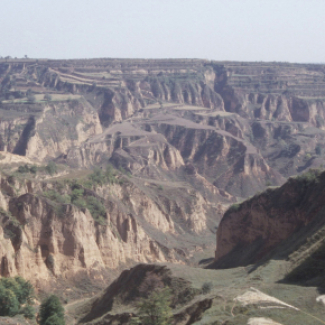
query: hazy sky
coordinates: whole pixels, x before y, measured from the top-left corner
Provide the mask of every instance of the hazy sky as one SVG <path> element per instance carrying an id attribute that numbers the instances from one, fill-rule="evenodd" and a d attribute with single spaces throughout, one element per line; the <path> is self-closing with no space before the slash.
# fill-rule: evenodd
<path id="1" fill-rule="evenodd" d="M 325 0 L 109 0 L 0 0 L 1 7 L 0 30 L 0 56 L 23 57 L 25 54 L 33 58 L 86 58 L 105 57 L 138 58 L 202 58 L 219 60 L 270 61 L 308 62 L 325 62 Z"/>

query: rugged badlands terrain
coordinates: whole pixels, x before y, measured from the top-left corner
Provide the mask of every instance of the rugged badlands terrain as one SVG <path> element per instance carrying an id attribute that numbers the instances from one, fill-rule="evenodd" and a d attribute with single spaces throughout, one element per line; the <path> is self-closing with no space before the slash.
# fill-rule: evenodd
<path id="1" fill-rule="evenodd" d="M 312 191 L 310 182 L 291 180 L 277 190 L 289 177 L 305 172 L 310 168 L 323 167 L 325 155 L 325 66 L 281 63 L 258 63 L 218 62 L 202 60 L 128 60 L 108 59 L 59 61 L 47 60 L 0 60 L 0 189 L 0 276 L 20 275 L 32 282 L 40 292 L 56 291 L 64 299 L 74 299 L 86 292 L 91 295 L 108 284 L 122 269 L 139 263 L 174 263 L 169 271 L 152 266 L 150 270 L 142 264 L 129 272 L 155 272 L 169 283 L 183 272 L 210 278 L 220 275 L 228 288 L 237 286 L 224 278 L 226 271 L 200 270 L 192 269 L 201 259 L 213 258 L 217 233 L 216 259 L 209 267 L 220 268 L 240 267 L 227 274 L 242 285 L 240 278 L 255 279 L 257 266 L 251 271 L 242 267 L 270 260 L 272 251 L 285 249 L 280 261 L 315 233 L 320 217 L 316 197 L 322 190 L 322 175 Z M 196 323 L 216 301 L 214 297 L 197 298 L 199 284 L 194 284 L 189 306 L 177 312 L 186 324 Z M 117 312 L 112 302 L 108 303 L 111 309 L 103 310 L 98 301 L 107 298 L 104 293 L 81 322 L 93 322 L 95 318 L 115 310 L 102 324 L 119 324 L 122 318 L 111 319 Z M 280 269 L 264 287 L 268 288 L 284 276 L 281 265 Z M 192 287 L 191 281 L 183 275 L 184 287 Z M 109 295 L 121 295 L 112 284 Z M 117 299 L 122 304 L 131 304 L 122 297 Z M 125 317 L 125 324 L 130 320 L 132 310 Z M 232 292 L 225 301 L 235 298 Z M 120 277 L 129 278 L 130 274 L 124 273 Z M 175 316 L 175 325 L 182 322 Z M 175 308 L 181 303 L 175 298 Z M 201 324 L 213 324 L 207 320 Z M 228 324 L 233 314 L 231 309 Z"/>

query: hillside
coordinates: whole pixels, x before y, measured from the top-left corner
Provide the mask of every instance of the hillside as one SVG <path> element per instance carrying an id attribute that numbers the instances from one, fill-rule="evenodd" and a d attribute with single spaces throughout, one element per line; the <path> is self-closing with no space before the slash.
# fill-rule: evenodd
<path id="1" fill-rule="evenodd" d="M 92 295 L 114 278 L 119 270 L 137 263 L 155 262 L 185 264 L 196 266 L 201 259 L 211 258 L 215 249 L 215 233 L 223 214 L 229 206 L 271 186 L 281 186 L 288 177 L 324 165 L 325 145 L 325 93 L 324 66 L 282 63 L 258 63 L 218 62 L 203 60 L 134 60 L 110 59 L 64 60 L 0 59 L 0 138 L 1 196 L 0 262 L 1 277 L 19 274 L 32 281 L 37 288 L 45 292 L 54 287 L 63 298 L 77 299 L 83 290 Z M 267 244 L 257 247 L 262 258 L 274 246 Z M 258 257 L 244 256 L 235 265 L 255 262 Z M 286 225 L 283 237 L 296 229 Z M 223 222 L 218 230 L 218 240 L 222 240 L 221 230 Z"/>

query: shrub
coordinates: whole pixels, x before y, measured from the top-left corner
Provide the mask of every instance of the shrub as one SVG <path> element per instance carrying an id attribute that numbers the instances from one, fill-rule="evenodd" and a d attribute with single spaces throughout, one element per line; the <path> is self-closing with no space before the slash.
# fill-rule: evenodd
<path id="1" fill-rule="evenodd" d="M 295 177 L 296 179 L 296 180 L 305 182 L 306 183 L 310 183 L 316 181 L 317 183 L 317 179 L 321 172 L 320 170 L 316 169 L 309 169 L 308 171 L 302 174 Z"/>
<path id="2" fill-rule="evenodd" d="M 71 199 L 69 195 L 61 195 L 57 192 L 54 190 L 50 190 L 45 192 L 44 191 L 44 196 L 45 196 L 51 200 L 61 204 L 69 204 L 71 201 Z"/>
<path id="3" fill-rule="evenodd" d="M 35 165 L 30 166 L 30 167 L 26 164 L 24 165 L 22 165 L 18 167 L 17 171 L 20 173 L 31 173 L 36 174 L 37 172 L 37 166 Z"/>
<path id="4" fill-rule="evenodd" d="M 103 185 L 105 180 L 105 176 L 103 172 L 100 168 L 96 167 L 93 172 L 89 177 L 92 182 L 99 185 Z"/>
<path id="5" fill-rule="evenodd" d="M 31 173 L 36 174 L 37 172 L 37 166 L 36 165 L 32 165 L 29 170 L 30 172 Z"/>
<path id="6" fill-rule="evenodd" d="M 47 258 L 46 261 L 46 263 L 49 269 L 50 268 L 52 270 L 53 270 L 55 265 L 55 261 L 53 256 L 54 255 L 50 253 Z"/>
<path id="7" fill-rule="evenodd" d="M 103 185 L 106 183 L 108 183 L 113 184 L 117 182 L 115 175 L 116 175 L 112 166 L 111 165 L 107 165 L 106 170 L 104 171 L 100 168 L 96 167 L 95 169 L 94 167 L 93 173 L 89 175 L 89 180 L 91 181 L 92 185 Z"/>
<path id="8" fill-rule="evenodd" d="M 73 204 L 76 206 L 81 209 L 83 209 L 87 207 L 87 205 L 86 201 L 82 198 L 79 198 L 75 200 L 74 199 Z"/>
<path id="9" fill-rule="evenodd" d="M 213 286 L 212 283 L 213 282 L 204 282 L 201 288 L 202 294 L 206 294 L 210 292 L 211 291 Z"/>
<path id="10" fill-rule="evenodd" d="M 45 321 L 44 325 L 64 325 L 65 323 L 64 318 L 60 317 L 56 314 L 51 316 Z"/>
<path id="11" fill-rule="evenodd" d="M 40 320 L 40 324 L 43 325 L 65 325 L 64 316 L 64 309 L 58 297 L 54 295 L 49 296 L 45 301 L 43 301 L 40 307 L 40 313 L 39 311 Z"/>
<path id="12" fill-rule="evenodd" d="M 269 180 L 267 180 L 265 186 L 272 186 L 272 182 Z"/>
<path id="13" fill-rule="evenodd" d="M 36 101 L 36 98 L 34 94 L 30 93 L 28 93 L 27 97 L 28 101 L 33 103 L 34 102 Z"/>
<path id="14" fill-rule="evenodd" d="M 169 305 L 171 300 L 171 292 L 169 288 L 164 289 L 153 292 L 147 299 L 142 299 L 138 305 L 139 313 L 139 317 L 141 324 L 146 325 L 169 325 L 172 314 L 171 309 Z"/>
<path id="15" fill-rule="evenodd" d="M 87 197 L 87 201 L 86 203 L 87 207 L 95 221 L 103 225 L 105 222 L 106 210 L 103 204 L 96 198 L 92 196 L 88 196 L 90 197 Z"/>
<path id="16" fill-rule="evenodd" d="M 85 191 L 81 188 L 74 188 L 70 196 L 71 196 L 71 201 L 74 205 L 75 203 L 75 202 L 83 196 L 84 192 Z"/>
<path id="17" fill-rule="evenodd" d="M 19 166 L 18 168 L 18 172 L 21 173 L 27 173 L 29 172 L 29 168 L 27 164 L 25 165 Z"/>
<path id="18" fill-rule="evenodd" d="M 24 306 L 24 307 L 20 309 L 19 314 L 22 314 L 25 318 L 32 319 L 35 317 L 35 310 L 32 306 L 28 305 Z"/>
<path id="19" fill-rule="evenodd" d="M 49 94 L 45 94 L 44 96 L 44 100 L 47 101 L 51 101 L 52 100 L 52 96 Z"/>
<path id="20" fill-rule="evenodd" d="M 312 157 L 310 153 L 307 153 L 304 158 L 306 160 L 312 159 L 310 158 Z"/>
<path id="21" fill-rule="evenodd" d="M 45 171 L 46 169 L 47 173 L 51 175 L 51 176 L 57 173 L 57 168 L 56 164 L 52 161 L 50 161 L 46 167 L 45 166 Z"/>
<path id="22" fill-rule="evenodd" d="M 322 153 L 322 149 L 318 144 L 315 149 L 315 153 L 318 155 L 321 155 Z"/>
<path id="23" fill-rule="evenodd" d="M 14 316 L 24 309 L 24 312 L 20 312 L 27 317 L 33 317 L 34 311 L 32 307 L 26 307 L 33 303 L 34 291 L 32 285 L 27 281 L 22 278 L 18 276 L 14 278 L 0 278 L 0 316 Z M 27 305 L 22 309 L 20 308 L 23 303 Z"/>
<path id="24" fill-rule="evenodd" d="M 0 286 L 0 316 L 8 316 L 12 317 L 16 315 L 18 313 L 19 309 L 19 303 L 17 298 L 12 290 L 8 289 L 1 285 Z"/>

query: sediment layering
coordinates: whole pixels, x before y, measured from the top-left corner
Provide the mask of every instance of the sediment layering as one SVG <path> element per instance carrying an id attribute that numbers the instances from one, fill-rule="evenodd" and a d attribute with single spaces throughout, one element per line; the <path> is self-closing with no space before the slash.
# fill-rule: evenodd
<path id="1" fill-rule="evenodd" d="M 156 262 L 194 263 L 201 251 L 213 251 L 215 244 L 215 230 L 228 206 L 270 186 L 282 185 L 288 177 L 324 164 L 325 132 L 325 95 L 324 66 L 316 65 L 216 62 L 201 60 L 126 60 L 110 59 L 57 61 L 55 60 L 0 60 L 0 128 L 1 202 L 0 259 L 2 276 L 19 274 L 39 285 L 62 279 L 71 279 L 78 275 L 95 279 L 104 279 L 107 271 L 129 263 Z M 233 227 L 240 215 L 228 211 L 218 230 L 217 259 L 227 255 L 238 243 Z M 258 256 L 262 256 L 281 240 L 292 233 L 297 226 L 288 221 L 281 231 L 271 230 L 281 221 L 275 218 L 265 223 L 253 210 L 252 222 L 258 220 L 269 232 L 270 242 L 263 241 Z M 247 243 L 255 242 L 257 232 L 246 231 Z M 250 211 L 246 202 L 240 211 Z M 54 172 L 49 166 L 49 162 L 56 165 Z M 303 222 L 296 216 L 292 222 Z"/>

